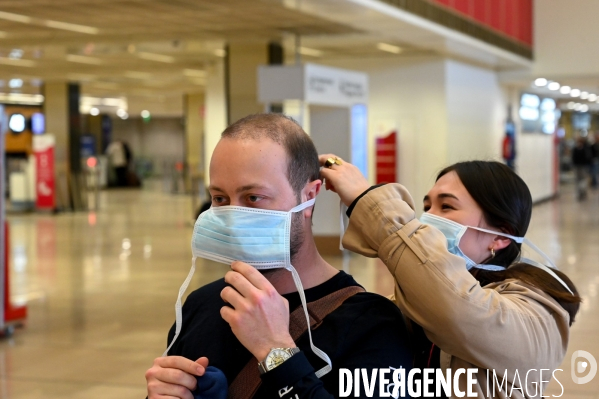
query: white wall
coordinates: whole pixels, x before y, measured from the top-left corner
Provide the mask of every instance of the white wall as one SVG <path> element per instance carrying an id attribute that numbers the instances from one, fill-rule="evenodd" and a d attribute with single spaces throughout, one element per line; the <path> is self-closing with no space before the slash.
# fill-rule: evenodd
<path id="1" fill-rule="evenodd" d="M 534 0 L 534 47 L 535 59 L 534 70 L 535 76 L 547 75 L 547 78 L 559 79 L 560 75 L 575 76 L 586 78 L 598 76 L 599 55 L 599 35 L 597 35 L 597 15 L 599 15 L 599 0 Z"/>
<path id="2" fill-rule="evenodd" d="M 448 140 L 447 145 L 447 163 L 451 164 L 460 161 L 477 159 L 490 160 L 501 160 L 501 152 L 504 128 L 507 112 L 507 103 L 498 82 L 497 74 L 493 70 L 484 69 L 449 60 L 446 64 L 446 88 Z"/>

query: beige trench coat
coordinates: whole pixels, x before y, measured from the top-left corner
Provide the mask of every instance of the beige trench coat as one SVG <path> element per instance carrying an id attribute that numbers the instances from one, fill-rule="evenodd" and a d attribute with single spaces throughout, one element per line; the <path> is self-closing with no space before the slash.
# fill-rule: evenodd
<path id="1" fill-rule="evenodd" d="M 348 229 L 343 238 L 343 247 L 369 257 L 380 257 L 395 278 L 395 302 L 405 315 L 423 327 L 429 339 L 441 349 L 441 369 L 451 368 L 452 375 L 459 368 L 478 368 L 476 391 L 478 398 L 540 398 L 539 387 L 545 389 L 554 369 L 558 368 L 565 356 L 569 337 L 569 314 L 552 298 L 534 287 L 512 279 L 482 287 L 467 270 L 463 259 L 448 252 L 445 238 L 441 232 L 419 222 L 416 218 L 413 201 L 407 190 L 399 184 L 388 184 L 372 190 L 359 200 L 352 212 Z M 465 390 L 467 385 L 466 374 L 459 377 L 460 390 Z M 500 393 L 498 388 L 507 370 L 507 384 Z M 558 380 L 566 377 L 566 373 L 558 371 L 555 375 Z M 492 376 L 492 369 L 496 372 L 498 384 Z"/>

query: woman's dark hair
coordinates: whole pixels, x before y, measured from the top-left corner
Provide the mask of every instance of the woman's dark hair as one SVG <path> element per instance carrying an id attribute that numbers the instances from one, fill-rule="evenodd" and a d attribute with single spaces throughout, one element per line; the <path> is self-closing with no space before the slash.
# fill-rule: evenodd
<path id="1" fill-rule="evenodd" d="M 522 237 L 526 234 L 530 222 L 532 211 L 532 197 L 526 184 L 516 173 L 504 164 L 493 161 L 467 161 L 454 164 L 442 170 L 437 176 L 437 180 L 448 173 L 455 172 L 466 189 L 482 210 L 484 219 L 487 225 L 511 235 Z M 495 257 L 487 262 L 508 268 L 503 271 L 489 271 L 473 268 L 471 273 L 483 286 L 492 283 L 514 278 L 536 287 L 554 298 L 570 315 L 570 323 L 573 323 L 581 301 L 575 286 L 565 274 L 557 270 L 553 270 L 569 287 L 573 295 L 555 279 L 543 270 L 525 263 L 516 263 L 520 255 L 521 244 L 512 241 L 506 248 L 496 251 Z"/>

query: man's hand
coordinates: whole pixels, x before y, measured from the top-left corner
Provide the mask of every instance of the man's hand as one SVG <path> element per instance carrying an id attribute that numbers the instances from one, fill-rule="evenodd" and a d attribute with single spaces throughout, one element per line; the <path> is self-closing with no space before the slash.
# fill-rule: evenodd
<path id="1" fill-rule="evenodd" d="M 197 385 L 197 381 L 195 376 L 200 376 L 204 375 L 205 369 L 208 365 L 208 360 L 205 356 L 195 361 L 179 356 L 169 356 L 156 358 L 152 367 L 146 371 L 145 375 L 147 382 L 148 399 L 168 398 L 193 399 L 191 391 L 195 389 Z"/>
<path id="2" fill-rule="evenodd" d="M 248 264 L 238 261 L 231 264 L 231 270 L 225 276 L 225 281 L 233 287 L 225 287 L 221 292 L 222 299 L 233 307 L 225 306 L 221 308 L 221 316 L 231 327 L 233 332 L 241 343 L 260 361 L 264 360 L 272 348 L 290 348 L 296 346 L 289 333 L 289 309 L 288 301 L 280 295 L 268 280 L 257 270 Z"/>

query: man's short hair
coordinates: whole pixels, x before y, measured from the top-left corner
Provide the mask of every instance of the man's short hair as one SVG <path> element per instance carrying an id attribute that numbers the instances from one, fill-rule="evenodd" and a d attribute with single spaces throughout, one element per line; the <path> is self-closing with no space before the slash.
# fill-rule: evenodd
<path id="1" fill-rule="evenodd" d="M 292 188 L 299 200 L 301 191 L 307 183 L 319 179 L 320 173 L 320 168 L 317 151 L 312 141 L 299 124 L 291 118 L 281 114 L 268 113 L 250 115 L 238 120 L 223 131 L 221 138 L 258 140 L 268 138 L 284 147 L 288 157 L 287 176 Z"/>

